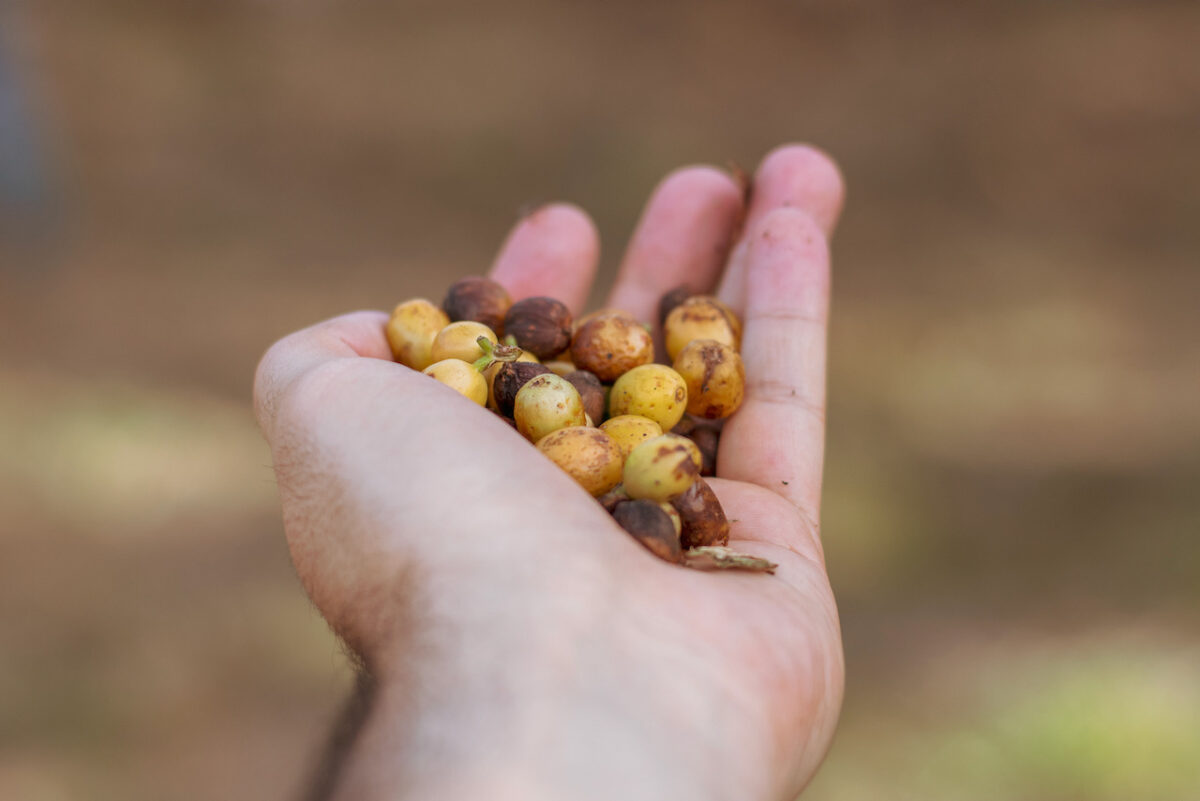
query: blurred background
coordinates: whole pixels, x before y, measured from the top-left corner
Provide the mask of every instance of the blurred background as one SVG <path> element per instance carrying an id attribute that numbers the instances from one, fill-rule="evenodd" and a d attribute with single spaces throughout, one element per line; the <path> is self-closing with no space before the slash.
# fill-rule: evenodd
<path id="1" fill-rule="evenodd" d="M 752 166 L 781 141 L 813 141 L 841 160 L 850 192 L 837 240 L 825 531 L 830 572 L 841 602 L 849 675 L 842 729 L 807 800 L 1176 801 L 1200 798 L 1200 66 L 1200 3 L 1127 0 L 692 2 L 515 3 L 218 0 L 12 0 L 0 7 L 0 799 L 294 799 L 350 683 L 346 661 L 297 586 L 284 548 L 268 454 L 249 413 L 251 371 L 273 339 L 323 317 L 441 291 L 456 276 L 482 272 L 522 208 L 559 198 L 590 209 L 606 241 L 602 283 L 609 281 L 642 202 L 664 172 L 691 161 Z"/>

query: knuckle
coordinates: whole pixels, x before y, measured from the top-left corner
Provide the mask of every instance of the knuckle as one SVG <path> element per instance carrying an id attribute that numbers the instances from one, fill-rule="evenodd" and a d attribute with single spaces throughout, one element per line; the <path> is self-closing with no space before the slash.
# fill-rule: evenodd
<path id="1" fill-rule="evenodd" d="M 753 320 L 757 323 L 763 322 L 776 324 L 791 328 L 797 326 L 810 326 L 825 327 L 826 321 L 824 317 L 799 307 L 786 305 L 756 310 L 753 315 Z"/>
<path id="2" fill-rule="evenodd" d="M 799 265 L 805 267 L 804 273 L 812 273 L 816 267 L 823 271 L 827 269 L 829 260 L 828 240 L 820 224 L 809 213 L 794 207 L 780 207 L 768 212 L 761 221 L 752 245 L 757 250 L 774 250 L 787 254 Z"/>
<path id="3" fill-rule="evenodd" d="M 388 317 L 386 313 L 375 310 L 360 310 L 327 320 L 291 334 L 275 342 L 264 354 L 256 367 L 253 384 L 253 399 L 255 414 L 261 428 L 270 440 L 283 410 L 299 395 L 303 397 L 310 388 L 321 385 L 325 363 L 365 361 L 358 356 L 390 356 L 382 331 Z M 333 373 L 345 369 L 347 365 L 341 364 L 328 369 Z M 297 393 L 297 385 L 308 388 L 303 392 Z"/>
<path id="4" fill-rule="evenodd" d="M 340 358 L 323 362 L 297 375 L 277 391 L 275 398 L 275 419 L 277 425 L 287 426 L 304 425 L 320 417 L 322 410 L 328 408 L 332 393 L 345 383 L 350 373 L 360 360 L 353 358 Z"/>
<path id="5" fill-rule="evenodd" d="M 346 358 L 324 362 L 298 375 L 279 391 L 275 397 L 271 429 L 268 435 L 272 448 L 274 467 L 281 487 L 288 487 L 291 495 L 307 496 L 305 476 L 310 475 L 312 465 L 320 461 L 320 454 L 326 451 L 330 442 L 329 427 L 322 422 L 330 420 L 330 409 L 337 401 L 335 393 L 340 392 L 350 379 L 349 373 L 359 360 Z M 289 503 L 293 508 L 303 508 L 303 504 Z"/>
<path id="6" fill-rule="evenodd" d="M 767 378 L 756 378 L 747 381 L 745 394 L 756 402 L 791 407 L 806 414 L 822 425 L 825 423 L 825 409 L 824 404 L 813 399 L 794 383 L 790 381 Z"/>
<path id="7" fill-rule="evenodd" d="M 825 237 L 823 230 L 814 217 L 805 210 L 792 206 L 782 206 L 771 210 L 764 216 L 760 229 L 764 239 L 779 239 L 798 240 L 810 244 L 817 244 L 824 247 Z"/>

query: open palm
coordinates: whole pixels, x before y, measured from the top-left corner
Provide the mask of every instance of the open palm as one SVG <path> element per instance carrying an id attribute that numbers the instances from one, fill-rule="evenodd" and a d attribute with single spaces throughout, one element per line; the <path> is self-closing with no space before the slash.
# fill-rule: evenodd
<path id="1" fill-rule="evenodd" d="M 737 183 L 715 169 L 689 168 L 670 175 L 653 194 L 627 252 L 608 304 L 650 321 L 662 293 L 680 284 L 718 294 L 744 317 L 745 405 L 725 424 L 714 487 L 732 523 L 731 546 L 778 562 L 775 576 L 696 572 L 658 561 L 625 535 L 592 499 L 498 419 L 446 388 L 390 360 L 380 312 L 362 312 L 328 321 L 277 342 L 260 365 L 255 388 L 258 417 L 273 450 L 288 540 L 298 573 L 317 607 L 372 672 L 395 681 L 380 703 L 396 715 L 375 714 L 342 789 L 346 797 L 386 796 L 381 786 L 456 797 L 446 779 L 467 795 L 481 786 L 534 798 L 530 783 L 552 795 L 585 776 L 596 798 L 790 798 L 808 782 L 829 745 L 840 704 L 843 676 L 836 610 L 825 573 L 817 525 L 823 456 L 824 361 L 829 279 L 827 239 L 842 203 L 841 181 L 831 161 L 811 148 L 792 146 L 775 150 L 758 169 L 748 209 Z M 556 296 L 578 313 L 590 289 L 599 249 L 593 225 L 580 211 L 559 204 L 524 218 L 504 244 L 491 275 L 516 297 Z M 499 742 L 509 751 L 502 767 L 486 767 Z M 605 779 L 589 775 L 590 759 L 603 763 Z"/>

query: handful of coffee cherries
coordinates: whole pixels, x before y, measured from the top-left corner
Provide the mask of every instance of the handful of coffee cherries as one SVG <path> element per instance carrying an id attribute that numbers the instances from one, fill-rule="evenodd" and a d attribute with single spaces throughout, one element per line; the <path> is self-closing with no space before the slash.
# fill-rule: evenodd
<path id="1" fill-rule="evenodd" d="M 566 305 L 551 297 L 529 297 L 514 303 L 502 285 L 483 277 L 466 277 L 451 285 L 441 307 L 421 298 L 397 304 L 385 329 L 394 359 L 439 381 L 503 418 L 602 504 L 620 526 L 654 554 L 666 561 L 700 569 L 736 569 L 773 573 L 774 563 L 727 548 L 730 526 L 719 501 L 704 477 L 714 475 L 722 421 L 736 412 L 744 396 L 745 375 L 739 352 L 742 324 L 730 308 L 713 296 L 695 295 L 682 287 L 663 295 L 658 312 L 669 365 L 654 363 L 655 347 L 648 327 L 626 312 L 605 308 L 574 320 Z"/>

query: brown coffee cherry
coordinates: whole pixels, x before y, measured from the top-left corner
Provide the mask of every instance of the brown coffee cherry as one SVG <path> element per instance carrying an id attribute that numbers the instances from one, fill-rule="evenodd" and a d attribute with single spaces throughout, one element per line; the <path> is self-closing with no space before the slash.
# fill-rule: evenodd
<path id="1" fill-rule="evenodd" d="M 648 330 L 629 313 L 610 310 L 591 318 L 576 329 L 571 345 L 571 360 L 580 369 L 592 372 L 603 382 L 611 382 L 635 367 L 652 362 L 654 354 L 653 340 Z"/>
<path id="2" fill-rule="evenodd" d="M 414 299 L 398 304 L 394 309 L 386 326 L 385 333 L 394 358 L 406 366 L 416 370 L 423 370 L 432 363 L 431 350 L 436 335 L 451 322 L 444 312 L 426 299 Z"/>
<path id="3" fill-rule="evenodd" d="M 599 378 L 590 372 L 583 370 L 576 370 L 564 376 L 579 392 L 584 404 L 585 411 L 592 421 L 604 421 L 605 399 L 604 388 Z"/>
<path id="4" fill-rule="evenodd" d="M 572 330 L 572 337 L 584 325 L 591 320 L 596 318 L 611 311 L 610 309 L 603 308 L 589 312 L 574 320 Z"/>
<path id="5" fill-rule="evenodd" d="M 697 478 L 685 492 L 671 499 L 670 503 L 679 512 L 682 523 L 682 544 L 684 548 L 715 545 L 723 546 L 728 544 L 730 529 L 728 521 L 717 497 L 711 488 L 703 478 Z"/>
<path id="6" fill-rule="evenodd" d="M 497 411 L 505 417 L 513 417 L 513 407 L 517 394 L 524 385 L 538 375 L 546 374 L 550 372 L 544 365 L 534 362 L 517 362 L 503 363 L 497 371 L 492 387 L 492 395 Z"/>
<path id="7" fill-rule="evenodd" d="M 618 504 L 626 501 L 631 500 L 621 484 L 619 484 L 608 492 L 598 497 L 597 500 L 610 514 Z"/>
<path id="8" fill-rule="evenodd" d="M 668 314 L 663 326 L 665 348 L 670 359 L 674 360 L 688 343 L 696 339 L 711 339 L 724 343 L 736 350 L 740 349 L 741 323 L 726 304 L 710 296 L 694 296 L 683 302 Z"/>
<path id="9" fill-rule="evenodd" d="M 558 429 L 537 441 L 537 449 L 553 461 L 594 497 L 606 494 L 620 482 L 622 474 L 622 459 L 620 450 L 608 435 L 596 428 L 575 426 Z"/>
<path id="10" fill-rule="evenodd" d="M 513 302 L 505 288 L 493 280 L 479 276 L 471 276 L 459 280 L 450 286 L 442 306 L 451 321 L 472 321 L 482 323 L 495 331 L 497 335 L 502 336 L 505 317 Z"/>
<path id="11" fill-rule="evenodd" d="M 669 291 L 662 296 L 658 308 L 658 321 L 661 328 L 664 324 L 667 317 L 671 311 L 696 293 L 692 292 L 687 286 L 679 286 Z"/>
<path id="12" fill-rule="evenodd" d="M 627 493 L 634 499 L 643 498 L 655 501 L 667 501 L 687 491 L 698 478 L 699 466 L 693 454 L 695 447 L 687 438 L 672 434 L 666 434 L 645 441 L 633 449 L 625 463 L 622 483 Z"/>
<path id="13" fill-rule="evenodd" d="M 483 375 L 488 385 L 488 402 L 487 406 L 494 411 L 500 412 L 495 400 L 494 385 L 495 379 L 502 366 L 509 362 L 501 361 L 495 361 L 483 371 Z M 527 351 L 522 351 L 515 361 L 519 363 L 538 363 L 537 358 Z"/>
<path id="14" fill-rule="evenodd" d="M 505 317 L 504 328 L 506 335 L 514 337 L 518 346 L 531 352 L 541 360 L 548 360 L 560 354 L 569 347 L 573 322 L 569 309 L 558 300 L 547 297 L 533 297 L 524 299 L 513 304 Z"/>
<path id="15" fill-rule="evenodd" d="M 695 339 L 685 345 L 674 359 L 673 369 L 683 377 L 687 386 L 687 412 L 700 418 L 715 419 L 728 417 L 739 408 L 743 400 L 745 387 L 745 372 L 741 358 L 734 348 L 721 342 L 710 339 Z"/>
<path id="16" fill-rule="evenodd" d="M 717 429 L 706 427 L 698 427 L 687 437 L 697 444 L 702 456 L 701 476 L 715 476 L 720 433 Z"/>
<path id="17" fill-rule="evenodd" d="M 519 430 L 526 438 L 535 443 L 548 434 L 565 427 L 586 425 L 586 416 L 580 395 L 573 385 L 561 377 L 550 373 L 535 376 L 518 391 L 514 402 L 513 415 Z"/>
<path id="18" fill-rule="evenodd" d="M 618 504 L 611 514 L 618 524 L 655 555 L 668 562 L 679 563 L 682 559 L 682 550 L 679 538 L 669 517 L 657 503 L 647 500 L 632 500 Z"/>
<path id="19" fill-rule="evenodd" d="M 701 476 L 714 476 L 716 467 L 720 433 L 719 423 L 715 424 L 705 421 L 699 424 L 692 416 L 685 415 L 675 427 L 669 432 L 685 436 L 695 443 L 700 450 L 702 462 L 701 469 Z"/>

